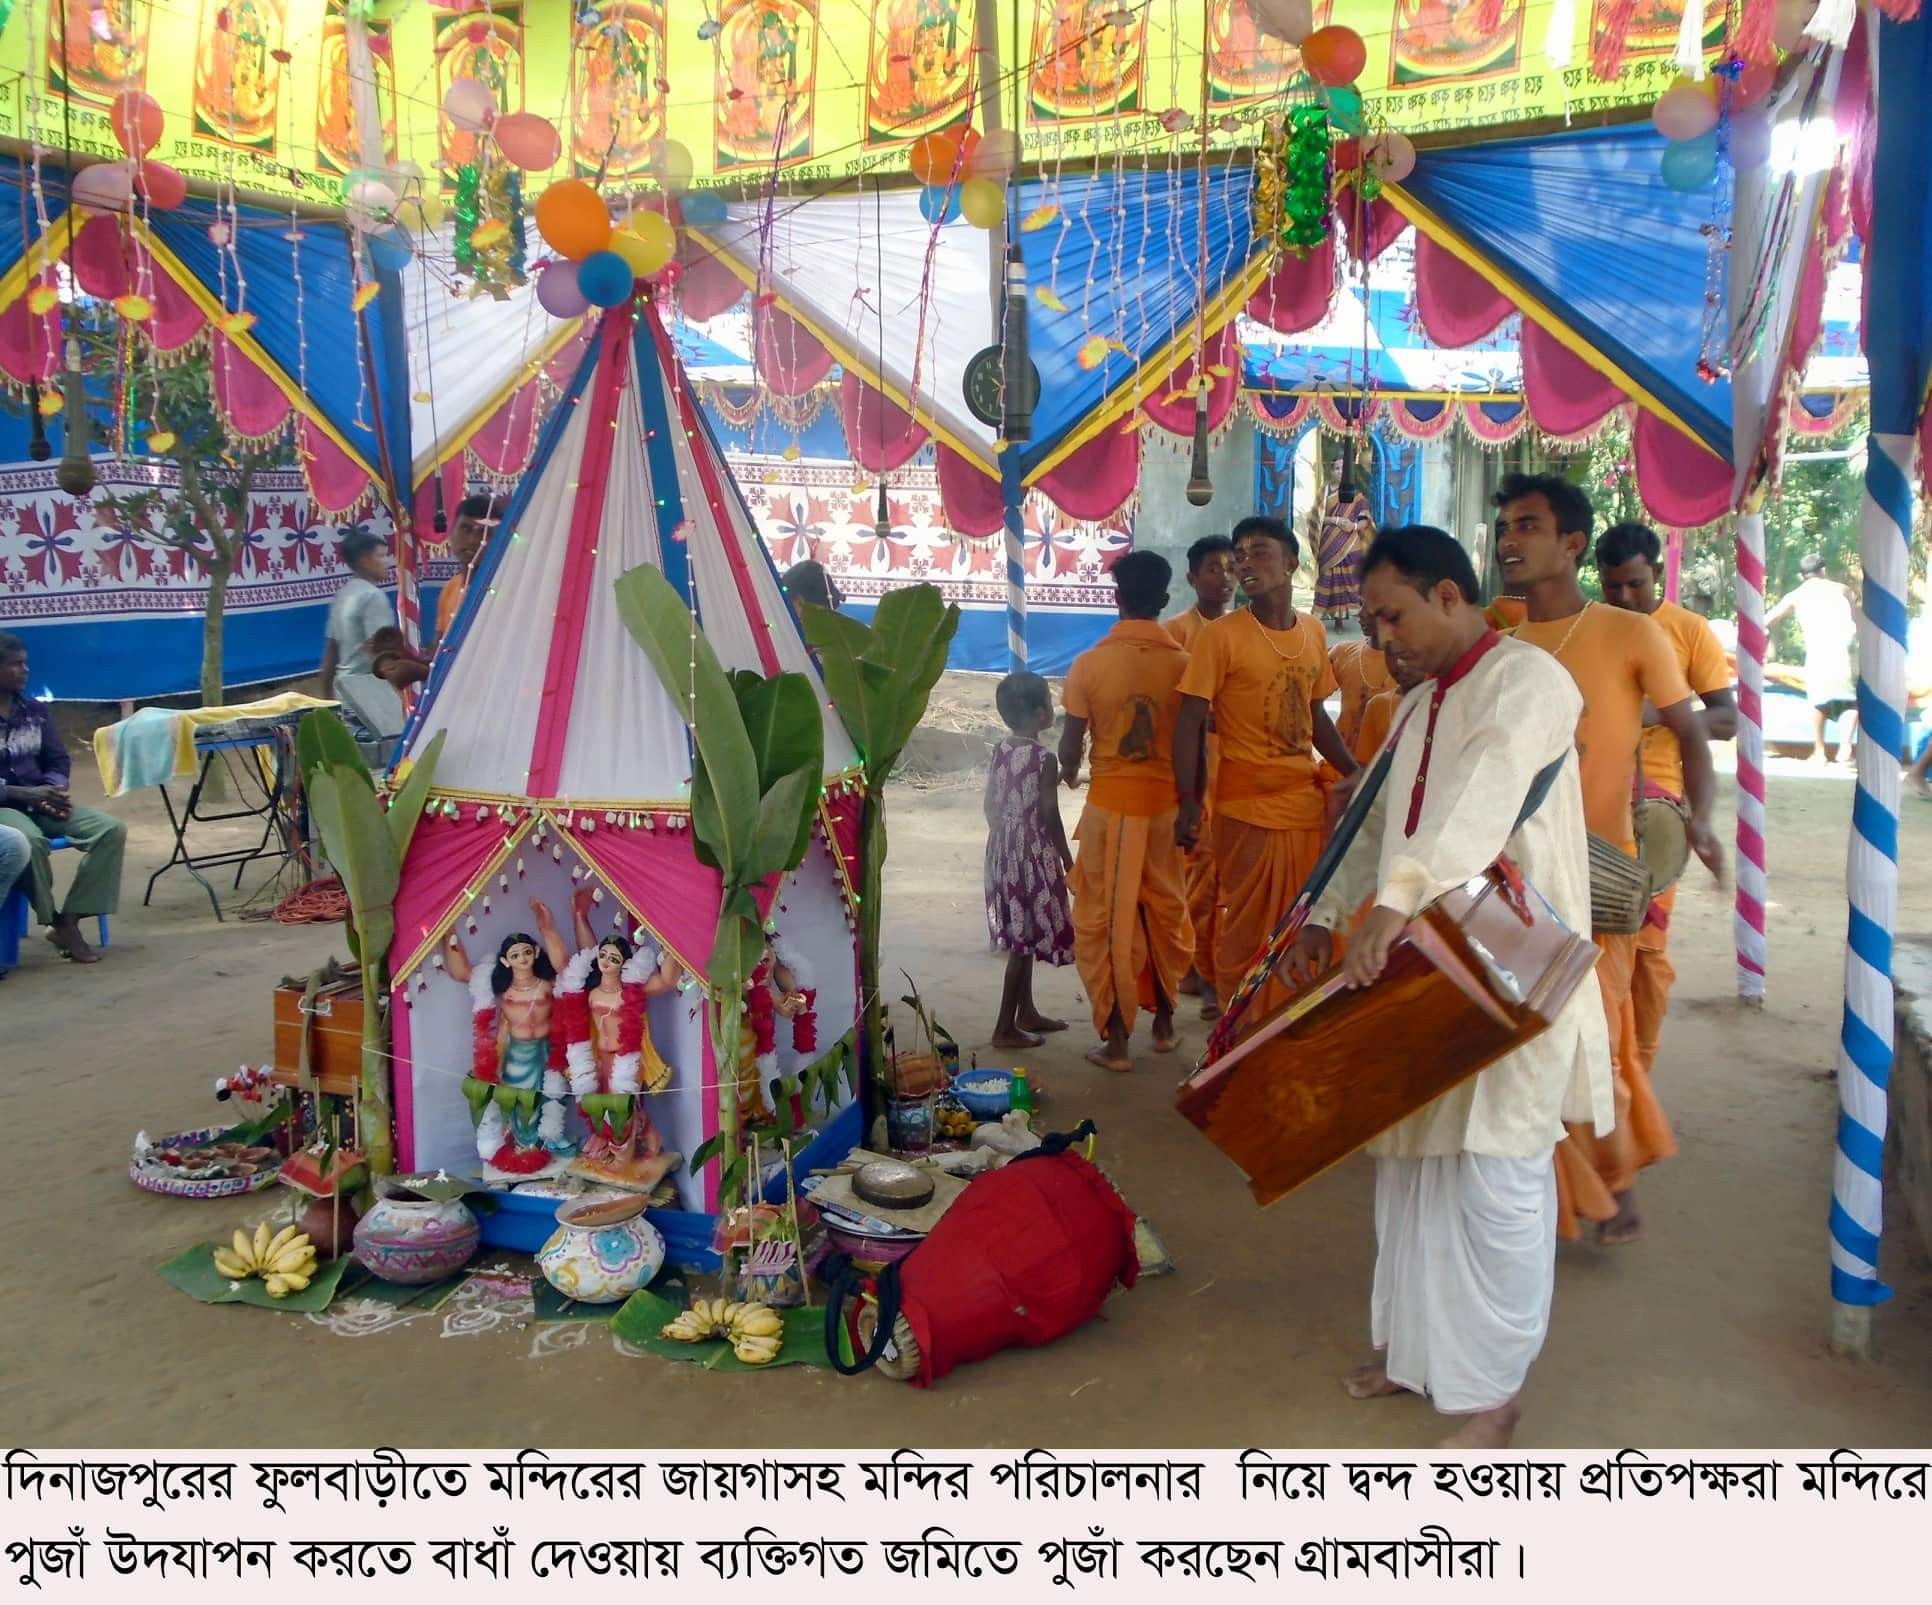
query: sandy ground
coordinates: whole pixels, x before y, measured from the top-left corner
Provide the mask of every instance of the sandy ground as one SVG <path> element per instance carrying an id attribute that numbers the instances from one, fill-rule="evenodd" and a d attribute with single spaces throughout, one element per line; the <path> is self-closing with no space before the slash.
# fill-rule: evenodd
<path id="1" fill-rule="evenodd" d="M 1421 1401 L 1349 1402 L 1338 1378 L 1365 1353 L 1372 1246 L 1369 1166 L 1353 1162 L 1265 1213 L 1253 1207 L 1236 1172 L 1171 1110 L 1177 1063 L 1146 1058 L 1134 1076 L 1108 1076 L 1081 1063 L 1081 1028 L 1033 1057 L 1060 1125 L 1095 1118 L 1104 1164 L 1165 1239 L 1179 1270 L 1115 1299 L 1102 1319 L 1047 1350 L 1010 1353 L 956 1374 L 932 1392 L 801 1368 L 729 1377 L 619 1352 L 602 1328 L 530 1324 L 520 1303 L 467 1294 L 435 1316 L 308 1319 L 196 1304 L 165 1286 L 153 1267 L 187 1245 L 261 1216 L 269 1200 L 192 1204 L 139 1193 L 124 1178 L 130 1137 L 219 1120 L 212 1078 L 268 1056 L 270 988 L 343 947 L 339 930 L 211 919 L 203 893 L 177 870 L 139 907 L 147 874 L 167 851 L 160 810 L 151 794 L 132 800 L 127 900 L 106 963 L 86 971 L 55 962 L 36 936 L 21 969 L 0 985 L 0 1128 L 7 1132 L 7 1206 L 0 1230 L 0 1418 L 11 1441 L 70 1445 L 697 1445 L 1294 1445 L 1404 1448 L 1435 1442 L 1440 1424 Z M 1932 1270 L 1895 1201 L 1885 1257 L 1898 1297 L 1876 1314 L 1877 1359 L 1853 1365 L 1829 1357 L 1826 1250 L 1850 781 L 1779 764 L 1772 805 L 1774 907 L 1772 1005 L 1758 1013 L 1734 1005 L 1728 897 L 1688 884 L 1673 945 L 1682 975 L 1658 1077 L 1683 1153 L 1646 1177 L 1647 1238 L 1624 1250 L 1563 1249 L 1550 1342 L 1529 1383 L 1521 1443 L 1539 1446 L 1932 1444 Z M 914 783 L 893 800 L 886 961 L 912 970 L 964 1043 L 982 1039 L 993 1018 L 1001 967 L 982 937 L 979 797 L 974 777 L 937 775 L 983 723 L 984 685 L 947 685 Z M 1932 807 L 1907 803 L 1900 929 L 1932 929 L 1932 892 L 1916 870 L 1932 849 Z M 1075 975 L 1045 974 L 1041 1002 L 1072 1021 L 1085 1018 Z"/>

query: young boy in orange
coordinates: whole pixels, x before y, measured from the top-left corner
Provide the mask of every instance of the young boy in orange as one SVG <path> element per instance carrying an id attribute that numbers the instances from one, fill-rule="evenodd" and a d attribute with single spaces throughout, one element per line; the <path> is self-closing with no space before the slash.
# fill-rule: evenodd
<path id="1" fill-rule="evenodd" d="M 1068 883 L 1072 895 L 1075 954 L 1101 1045 L 1089 1051 L 1088 1060 L 1112 1072 L 1134 1068 L 1129 1052 L 1143 974 L 1150 981 L 1155 1052 L 1174 1050 L 1173 1005 L 1194 946 L 1174 828 L 1178 804 L 1172 758 L 1179 683 L 1189 656 L 1159 622 L 1172 572 L 1166 560 L 1153 552 L 1132 552 L 1113 565 L 1119 621 L 1102 641 L 1076 658 L 1065 681 L 1059 763 L 1069 789 L 1077 787 L 1083 756 L 1090 756 L 1093 782 L 1075 834 L 1077 856 Z"/>
<path id="2" fill-rule="evenodd" d="M 1646 701 L 1679 742 L 1683 755 L 1692 847 L 1716 875 L 1722 871 L 1722 851 L 1711 827 L 1714 780 L 1708 744 L 1675 653 L 1661 628 L 1647 617 L 1589 601 L 1577 577 L 1590 541 L 1594 513 L 1586 495 L 1561 477 L 1511 474 L 1496 494 L 1498 559 L 1507 585 L 1526 599 L 1527 615 L 1515 638 L 1551 653 L 1570 672 L 1585 700 L 1576 738 L 1588 831 L 1635 855 L 1631 808 Z M 1578 1236 L 1577 1215 L 1597 1221 L 1599 1241 L 1607 1246 L 1633 1241 L 1642 1229 L 1633 1189 L 1638 1170 L 1675 1152 L 1675 1139 L 1635 1051 L 1630 997 L 1635 961 L 1635 935 L 1594 932 L 1600 955 L 1596 969 L 1611 1039 L 1617 1128 L 1605 1139 L 1590 1127 L 1572 1126 L 1569 1141 L 1556 1146 L 1560 1235 Z"/>
<path id="3" fill-rule="evenodd" d="M 1213 1021 L 1222 1011 L 1213 981 L 1212 954 L 1219 923 L 1219 884 L 1210 843 L 1204 839 L 1183 860 L 1183 874 L 1195 947 L 1190 969 L 1178 986 L 1182 994 L 1200 996 L 1200 1019 Z M 1165 622 L 1165 628 L 1184 649 L 1191 651 L 1203 629 L 1230 610 L 1236 591 L 1233 543 L 1227 536 L 1211 535 L 1197 540 L 1189 547 L 1187 580 L 1197 596 L 1193 607 Z M 1217 751 L 1211 721 L 1206 736 L 1206 771 L 1203 800 L 1204 818 L 1211 816 Z"/>
<path id="4" fill-rule="evenodd" d="M 1220 923 L 1208 961 L 1216 991 L 1224 999 L 1238 986 L 1314 866 L 1323 843 L 1327 805 L 1314 768 L 1317 751 L 1346 778 L 1358 767 L 1321 704 L 1337 689 L 1321 625 L 1292 609 L 1289 586 L 1299 558 L 1298 542 L 1279 519 L 1257 516 L 1244 519 L 1233 529 L 1236 569 L 1250 605 L 1213 622 L 1199 636 L 1179 686 L 1183 697 L 1175 738 L 1175 766 L 1180 803 L 1175 832 L 1183 849 L 1194 850 L 1203 830 L 1202 736 L 1211 715 L 1219 752 L 1210 843 L 1220 884 Z M 1272 977 L 1255 1005 L 1264 1012 L 1288 995 L 1283 983 Z"/>
<path id="5" fill-rule="evenodd" d="M 1606 603 L 1653 619 L 1669 638 L 1688 685 L 1702 704 L 1699 720 L 1709 741 L 1734 738 L 1738 724 L 1731 668 L 1707 618 L 1662 598 L 1659 587 L 1664 547 L 1656 532 L 1640 522 L 1613 525 L 1597 539 L 1594 559 Z M 1675 971 L 1668 955 L 1668 932 L 1677 889 L 1674 884 L 1654 899 L 1644 927 L 1636 936 L 1632 991 L 1634 1054 L 1647 1079 L 1654 1069 Z M 1681 799 L 1685 793 L 1683 758 L 1675 735 L 1656 720 L 1655 710 L 1647 707 L 1641 752 L 1645 790 Z"/>

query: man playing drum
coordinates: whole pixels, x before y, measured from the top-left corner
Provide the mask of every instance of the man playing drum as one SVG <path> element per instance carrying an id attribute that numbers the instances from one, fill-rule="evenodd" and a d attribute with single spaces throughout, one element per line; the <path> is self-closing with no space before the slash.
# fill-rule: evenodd
<path id="1" fill-rule="evenodd" d="M 1594 509 L 1581 490 L 1560 477 L 1511 474 L 1497 491 L 1496 549 L 1505 584 L 1526 598 L 1527 615 L 1514 637 L 1551 654 L 1569 671 L 1584 699 L 1576 734 L 1587 828 L 1616 853 L 1637 854 L 1632 807 L 1646 702 L 1680 745 L 1689 813 L 1689 845 L 1716 875 L 1722 872 L 1722 851 L 1711 825 L 1715 785 L 1708 744 L 1674 650 L 1661 627 L 1648 617 L 1587 600 L 1579 583 L 1579 568 L 1590 548 Z M 1631 932 L 1594 932 L 1601 956 L 1596 967 L 1611 1041 L 1617 1108 L 1616 1130 L 1607 1142 L 1573 1128 L 1572 1141 L 1558 1148 L 1559 1230 L 1568 1239 L 1578 1235 L 1577 1217 L 1596 1220 L 1603 1245 L 1630 1243 L 1642 1230 L 1633 1189 L 1638 1171 L 1675 1152 L 1675 1139 L 1635 1052 L 1631 997 L 1636 938 Z"/>
<path id="2" fill-rule="evenodd" d="M 1702 704 L 1700 722 L 1709 741 L 1733 739 L 1738 724 L 1730 666 L 1707 617 L 1663 599 L 1660 588 L 1663 547 L 1657 532 L 1639 522 L 1615 524 L 1597 539 L 1595 557 L 1601 589 L 1608 605 L 1652 617 L 1667 634 L 1689 685 Z M 1653 900 L 1643 929 L 1637 934 L 1631 996 L 1635 1035 L 1634 1054 L 1647 1080 L 1654 1068 L 1675 971 L 1668 956 L 1668 935 L 1676 888 L 1674 875 Z M 1642 763 L 1646 798 L 1682 799 L 1685 790 L 1683 757 L 1675 734 L 1659 722 L 1655 708 L 1645 703 Z M 1661 835 L 1678 816 L 1656 807 L 1652 814 Z"/>
<path id="3" fill-rule="evenodd" d="M 1374 983 L 1411 918 L 1505 854 L 1564 924 L 1580 933 L 1589 923 L 1586 831 L 1574 737 L 1582 702 L 1575 685 L 1545 654 L 1500 636 L 1484 617 L 1471 561 L 1456 540 L 1438 529 L 1414 526 L 1386 531 L 1371 546 L 1364 562 L 1364 598 L 1398 681 L 1414 686 L 1397 717 L 1390 768 L 1367 818 L 1284 961 L 1292 981 L 1305 984 L 1332 962 L 1333 934 L 1366 897 L 1373 904 L 1349 940 L 1343 975 L 1351 987 Z M 1517 1396 L 1545 1338 L 1554 1282 L 1557 1205 L 1553 1150 L 1565 1147 L 1565 1120 L 1608 1134 L 1615 1106 L 1603 1009 L 1586 981 L 1541 1032 L 1375 1138 L 1377 1255 L 1372 1292 L 1372 1342 L 1380 1358 L 1348 1375 L 1345 1389 L 1360 1400 L 1406 1391 L 1426 1393 L 1440 1412 L 1465 1418 L 1448 1447 L 1496 1448 L 1508 1445 L 1518 1417 Z"/>

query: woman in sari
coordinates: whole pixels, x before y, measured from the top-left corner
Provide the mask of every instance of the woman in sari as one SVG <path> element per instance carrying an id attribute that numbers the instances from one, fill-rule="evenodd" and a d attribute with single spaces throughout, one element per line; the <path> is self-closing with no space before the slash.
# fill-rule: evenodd
<path id="1" fill-rule="evenodd" d="M 1359 568 L 1363 531 L 1373 532 L 1367 503 L 1349 480 L 1342 478 L 1323 513 L 1315 547 L 1319 573 L 1314 594 L 1314 609 L 1325 623 L 1340 623 L 1352 615 L 1359 606 Z"/>

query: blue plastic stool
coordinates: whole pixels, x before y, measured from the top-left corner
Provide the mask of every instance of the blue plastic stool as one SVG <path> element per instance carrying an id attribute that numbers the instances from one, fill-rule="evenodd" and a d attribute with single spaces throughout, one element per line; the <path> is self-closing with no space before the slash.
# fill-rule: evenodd
<path id="1" fill-rule="evenodd" d="M 0 972 L 18 967 L 21 940 L 27 935 L 30 926 L 31 908 L 27 892 L 27 877 L 30 871 L 24 871 L 4 899 L 0 899 Z M 105 950 L 110 944 L 109 922 L 106 914 L 97 917 L 98 929 L 98 945 Z M 55 837 L 48 840 L 49 851 L 68 850 L 71 845 L 65 837 Z"/>

